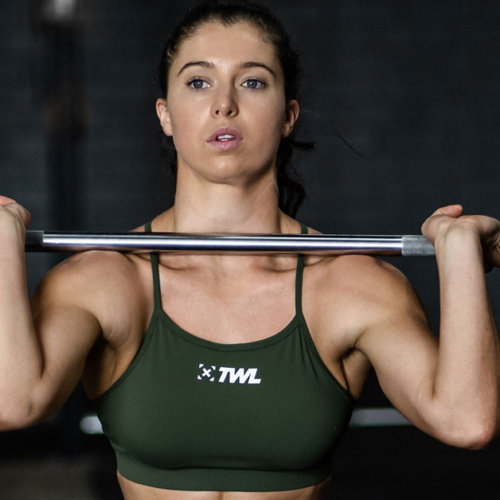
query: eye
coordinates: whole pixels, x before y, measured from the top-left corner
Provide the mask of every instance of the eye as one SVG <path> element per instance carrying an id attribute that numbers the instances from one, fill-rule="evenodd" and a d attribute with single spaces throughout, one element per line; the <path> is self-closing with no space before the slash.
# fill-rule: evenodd
<path id="1" fill-rule="evenodd" d="M 259 90 L 265 87 L 266 83 L 262 81 L 257 79 L 249 79 L 244 82 L 244 85 L 247 84 L 246 87 L 252 90 Z"/>
<path id="2" fill-rule="evenodd" d="M 195 90 L 200 90 L 208 87 L 208 83 L 203 80 L 199 78 L 194 78 L 188 82 L 187 85 L 191 88 Z"/>

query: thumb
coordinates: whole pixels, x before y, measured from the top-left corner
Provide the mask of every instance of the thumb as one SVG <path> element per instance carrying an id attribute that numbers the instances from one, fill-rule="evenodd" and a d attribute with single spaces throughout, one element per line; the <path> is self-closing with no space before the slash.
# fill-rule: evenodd
<path id="1" fill-rule="evenodd" d="M 432 215 L 432 216 L 441 215 L 445 215 L 451 217 L 457 218 L 458 217 L 463 213 L 463 209 L 462 205 L 456 204 L 452 204 L 454 205 L 450 205 L 437 209 Z"/>
<path id="2" fill-rule="evenodd" d="M 16 201 L 8 197 L 0 195 L 0 206 L 4 206 L 11 203 L 16 203 Z"/>

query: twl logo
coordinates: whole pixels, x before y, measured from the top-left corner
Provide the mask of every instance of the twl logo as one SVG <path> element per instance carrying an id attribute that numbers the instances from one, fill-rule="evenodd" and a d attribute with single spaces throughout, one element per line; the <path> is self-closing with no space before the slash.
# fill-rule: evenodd
<path id="1" fill-rule="evenodd" d="M 262 380 L 257 378 L 257 368 L 251 368 L 247 369 L 241 368 L 237 369 L 233 367 L 219 367 L 218 371 L 220 375 L 218 379 L 219 384 L 227 381 L 231 384 L 239 383 L 240 384 L 260 384 Z M 211 382 L 215 382 L 217 367 L 213 365 L 207 367 L 203 364 L 199 364 L 200 372 L 197 377 L 198 380 L 207 380 Z"/>

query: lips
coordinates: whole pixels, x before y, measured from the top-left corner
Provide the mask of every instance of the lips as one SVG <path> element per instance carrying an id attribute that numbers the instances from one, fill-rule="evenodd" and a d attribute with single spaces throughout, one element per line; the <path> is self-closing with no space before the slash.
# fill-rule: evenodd
<path id="1" fill-rule="evenodd" d="M 242 138 L 241 134 L 236 130 L 231 128 L 223 127 L 225 128 L 220 128 L 215 131 L 206 141 L 210 143 L 217 142 L 229 142 L 233 141 L 240 142 Z M 223 139 L 217 139 L 222 136 L 230 136 Z"/>
<path id="2" fill-rule="evenodd" d="M 242 137 L 240 133 L 234 129 L 229 128 L 225 127 L 223 128 L 221 127 L 214 132 L 207 140 L 207 143 L 211 146 L 221 151 L 229 151 L 237 148 L 242 141 Z"/>

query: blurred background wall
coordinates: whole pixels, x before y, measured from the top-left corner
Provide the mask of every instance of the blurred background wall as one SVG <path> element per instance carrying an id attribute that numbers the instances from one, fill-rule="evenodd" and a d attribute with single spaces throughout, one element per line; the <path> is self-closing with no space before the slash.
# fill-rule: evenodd
<path id="1" fill-rule="evenodd" d="M 309 195 L 297 218 L 322 232 L 370 234 L 414 234 L 433 210 L 448 203 L 463 203 L 466 213 L 484 213 L 500 218 L 499 184 L 500 3 L 493 0 L 263 0 L 286 24 L 302 57 L 305 73 L 301 119 L 302 139 L 317 140 L 315 151 L 297 157 L 297 167 Z M 172 181 L 160 155 L 154 104 L 157 95 L 154 76 L 163 40 L 190 2 L 175 0 L 52 0 L 4 0 L 0 4 L 0 193 L 15 199 L 32 211 L 32 229 L 103 231 L 128 231 L 169 207 L 173 199 Z M 443 446 L 409 425 L 352 428 L 335 455 L 331 499 L 434 498 L 498 498 L 494 467 L 500 457 L 498 442 L 478 453 Z M 24 431 L 0 434 L 0 499 L 107 499 L 120 498 L 114 474 L 114 459 L 103 436 L 81 433 L 79 423 L 92 409 L 79 387 L 65 408 L 50 421 Z M 392 260 L 410 279 L 422 299 L 434 331 L 439 329 L 438 285 L 435 260 Z M 28 255 L 29 293 L 57 259 L 54 255 Z M 373 375 L 358 408 L 390 407 Z M 487 276 L 497 321 L 500 314 L 500 271 Z"/>

